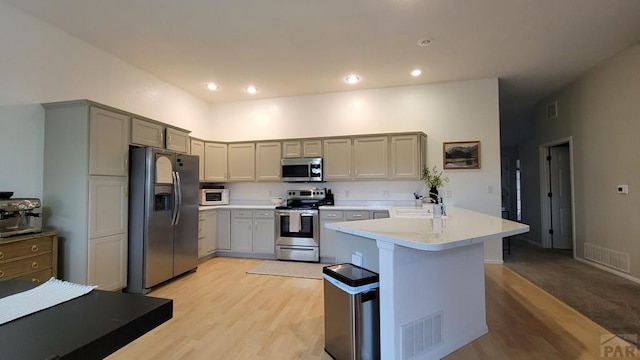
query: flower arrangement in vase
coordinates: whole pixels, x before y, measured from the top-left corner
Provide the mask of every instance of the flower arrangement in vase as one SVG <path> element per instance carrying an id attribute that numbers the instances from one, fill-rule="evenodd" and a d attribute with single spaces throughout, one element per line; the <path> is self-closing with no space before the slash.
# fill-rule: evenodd
<path id="1" fill-rule="evenodd" d="M 421 178 L 425 183 L 429 189 L 429 197 L 431 198 L 432 202 L 438 204 L 439 202 L 438 192 L 438 188 L 443 186 L 445 183 L 449 182 L 449 178 L 443 175 L 443 171 L 438 171 L 436 165 L 431 168 L 425 166 L 422 170 L 422 174 Z"/>

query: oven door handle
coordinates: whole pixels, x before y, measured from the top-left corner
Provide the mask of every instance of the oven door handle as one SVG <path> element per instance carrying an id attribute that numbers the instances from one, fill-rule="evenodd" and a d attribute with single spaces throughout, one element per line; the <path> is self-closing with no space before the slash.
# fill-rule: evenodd
<path id="1" fill-rule="evenodd" d="M 318 215 L 314 213 L 313 213 L 300 213 L 300 216 L 305 217 L 313 217 Z M 292 211 L 288 212 L 277 212 L 276 214 L 279 216 L 289 216 L 290 212 L 291 213 L 296 211 Z"/>
<path id="2" fill-rule="evenodd" d="M 283 250 L 287 250 L 304 251 L 315 251 L 316 249 L 307 248 L 295 247 L 290 247 L 280 246 L 280 249 Z"/>

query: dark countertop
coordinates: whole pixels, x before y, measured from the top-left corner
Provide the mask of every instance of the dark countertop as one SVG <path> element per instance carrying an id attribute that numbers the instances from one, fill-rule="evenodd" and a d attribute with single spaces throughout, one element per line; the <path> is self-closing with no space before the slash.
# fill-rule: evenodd
<path id="1" fill-rule="evenodd" d="M 146 296 L 97 290 L 58 305 L 0 325 L 0 358 L 25 360 L 32 359 L 102 359 L 171 318 L 173 314 L 173 300 Z M 37 285 L 26 281 L 9 280 L 0 283 L 0 298 L 33 288 Z"/>

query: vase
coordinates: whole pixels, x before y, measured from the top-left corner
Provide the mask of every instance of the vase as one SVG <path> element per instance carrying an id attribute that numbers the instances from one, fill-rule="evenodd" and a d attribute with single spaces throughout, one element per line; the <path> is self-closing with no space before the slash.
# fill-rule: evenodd
<path id="1" fill-rule="evenodd" d="M 439 202 L 439 200 L 438 191 L 436 187 L 431 187 L 429 191 L 429 196 L 431 200 L 432 203 L 438 204 Z"/>

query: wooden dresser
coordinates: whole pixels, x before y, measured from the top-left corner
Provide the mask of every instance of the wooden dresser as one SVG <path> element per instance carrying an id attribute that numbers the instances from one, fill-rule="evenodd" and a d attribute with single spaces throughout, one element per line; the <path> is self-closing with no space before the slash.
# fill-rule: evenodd
<path id="1" fill-rule="evenodd" d="M 53 231 L 43 231 L 42 233 L 22 235 L 5 238 L 0 238 L 0 281 L 12 279 L 29 280 L 35 282 L 42 282 L 46 281 L 52 277 L 57 277 L 57 233 Z"/>

